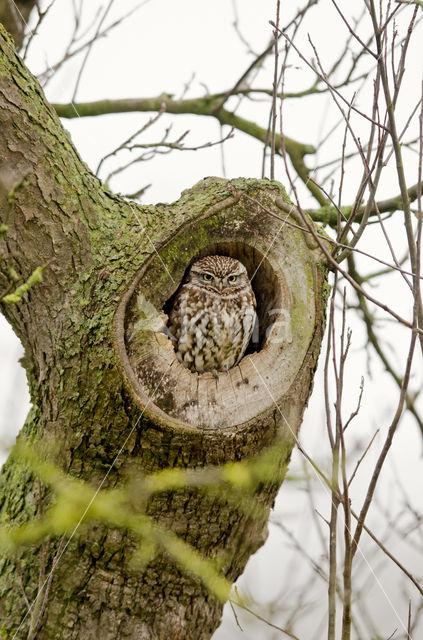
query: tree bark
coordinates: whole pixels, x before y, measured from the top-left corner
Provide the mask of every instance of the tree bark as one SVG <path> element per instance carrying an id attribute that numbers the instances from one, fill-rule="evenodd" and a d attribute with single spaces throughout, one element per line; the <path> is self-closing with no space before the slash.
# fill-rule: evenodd
<path id="1" fill-rule="evenodd" d="M 171 205 L 139 206 L 109 192 L 82 162 L 53 109 L 47 103 L 38 84 L 18 58 L 4 30 L 0 29 L 0 207 L 3 238 L 0 245 L 0 307 L 23 343 L 32 407 L 20 437 L 71 475 L 101 488 L 121 486 L 130 474 L 146 474 L 170 467 L 194 468 L 253 459 L 277 442 L 275 473 L 255 485 L 256 503 L 268 513 L 284 474 L 309 394 L 324 326 L 325 267 L 319 250 L 277 204 L 287 197 L 280 185 L 268 181 L 205 179 Z M 208 639 L 219 623 L 222 605 L 194 575 L 161 548 L 155 559 L 139 570 L 129 565 L 137 540 L 130 531 L 93 522 L 73 537 L 58 561 L 64 543 L 52 534 L 49 540 L 18 549 L 0 560 L 0 616 L 4 637 L 48 639 L 135 638 L 142 640 Z M 170 342 L 157 324 L 191 260 L 212 250 L 238 256 L 258 274 L 257 294 L 263 318 L 273 312 L 272 304 L 278 303 L 277 318 L 290 317 L 290 335 L 274 346 L 269 337 L 279 330 L 277 321 L 265 320 L 255 346 L 235 371 L 217 376 L 191 374 L 178 364 Z M 149 500 L 145 513 L 192 545 L 204 556 L 218 560 L 221 573 L 233 582 L 242 571 L 250 555 L 265 542 L 267 525 L 252 508 L 236 507 L 237 491 L 232 498 L 196 486 L 158 493 Z M 0 503 L 3 522 L 20 523 L 34 519 L 47 510 L 52 495 L 40 485 L 33 470 L 15 455 L 2 469 Z M 17 305 L 3 300 L 41 266 L 43 279 L 29 288 Z M 37 604 L 29 614 L 23 591 L 31 604 L 52 567 L 54 571 L 43 612 Z M 139 299 L 158 312 L 151 322 Z M 228 395 L 228 379 L 236 393 Z"/>

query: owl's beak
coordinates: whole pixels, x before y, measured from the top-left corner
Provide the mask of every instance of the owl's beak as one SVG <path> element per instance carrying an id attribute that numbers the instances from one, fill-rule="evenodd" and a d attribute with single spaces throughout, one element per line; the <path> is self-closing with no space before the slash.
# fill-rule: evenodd
<path id="1" fill-rule="evenodd" d="M 221 280 L 219 280 L 219 288 L 220 292 L 222 291 L 223 287 L 223 281 Z"/>

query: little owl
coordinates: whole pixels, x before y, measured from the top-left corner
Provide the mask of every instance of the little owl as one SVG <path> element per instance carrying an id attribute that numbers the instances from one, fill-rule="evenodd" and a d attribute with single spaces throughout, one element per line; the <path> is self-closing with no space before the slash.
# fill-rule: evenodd
<path id="1" fill-rule="evenodd" d="M 203 258 L 193 263 L 186 279 L 178 291 L 169 315 L 168 329 L 171 337 L 174 341 L 176 355 L 182 364 L 192 371 L 200 372 L 226 370 L 238 364 L 244 354 L 251 337 L 255 321 L 256 302 L 246 269 L 242 263 L 235 259 L 227 256 L 212 255 Z"/>

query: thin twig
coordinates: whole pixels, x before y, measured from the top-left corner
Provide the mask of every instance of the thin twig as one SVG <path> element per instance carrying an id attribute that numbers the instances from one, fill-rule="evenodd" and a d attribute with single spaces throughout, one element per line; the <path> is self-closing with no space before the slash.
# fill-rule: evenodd
<path id="1" fill-rule="evenodd" d="M 272 108 L 271 146 L 270 163 L 270 179 L 274 180 L 275 176 L 275 172 L 274 168 L 275 158 L 276 132 L 276 125 L 277 115 L 276 106 L 278 83 L 278 57 L 279 59 L 278 41 L 280 36 L 278 35 L 279 23 L 280 0 L 277 0 L 276 7 L 276 28 L 273 33 L 274 41 L 274 70 L 273 85 Z"/>
<path id="2" fill-rule="evenodd" d="M 79 70 L 76 81 L 71 101 L 73 104 L 75 101 L 79 86 L 82 76 L 84 70 L 91 52 L 94 44 L 97 40 L 103 24 L 108 14 L 112 7 L 114 0 L 110 0 L 97 27 L 95 35 L 88 48 L 85 55 Z"/>
<path id="3" fill-rule="evenodd" d="M 348 482 L 349 487 L 350 486 L 357 472 L 360 465 L 367 454 L 376 437 L 380 431 L 380 429 L 377 429 L 371 438 L 370 441 L 367 446 L 363 453 L 358 460 L 352 473 Z"/>
<path id="4" fill-rule="evenodd" d="M 333 433 L 331 419 L 329 385 L 329 359 L 331 351 L 335 353 L 334 332 L 334 302 L 336 293 L 337 275 L 335 271 L 335 281 L 330 302 L 330 309 L 328 339 L 325 364 L 325 398 L 326 420 L 332 456 L 331 485 L 331 511 L 329 525 L 329 573 L 328 596 L 328 640 L 335 640 L 336 622 L 336 599 L 337 577 L 337 531 L 338 509 L 340 501 L 340 495 L 338 483 L 339 467 L 339 430 L 335 428 L 335 436 Z M 337 376 L 336 365 L 334 371 L 335 378 Z"/>

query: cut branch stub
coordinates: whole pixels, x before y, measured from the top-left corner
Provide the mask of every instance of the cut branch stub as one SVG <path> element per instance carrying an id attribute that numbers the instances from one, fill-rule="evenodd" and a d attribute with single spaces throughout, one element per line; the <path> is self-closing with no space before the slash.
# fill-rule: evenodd
<path id="1" fill-rule="evenodd" d="M 309 392 L 311 374 L 321 344 L 312 337 L 321 336 L 323 328 L 322 290 L 324 282 L 321 251 L 309 249 L 305 233 L 298 229 L 298 223 L 276 204 L 287 197 L 279 185 L 267 181 L 206 179 L 184 194 L 182 206 L 186 207 L 185 223 L 171 237 L 164 239 L 147 260 L 121 302 L 116 318 L 117 343 L 127 383 L 136 402 L 153 423 L 172 430 L 199 431 L 205 436 L 233 439 L 236 434 L 254 432 L 255 449 L 271 441 L 280 424 L 283 428 L 283 437 L 294 439 Z M 238 259 L 246 266 L 256 296 L 258 321 L 250 344 L 241 362 L 227 372 L 194 374 L 178 362 L 172 342 L 165 330 L 166 312 L 189 266 L 200 257 L 214 254 L 228 255 Z M 190 206 L 190 201 L 205 199 L 215 190 L 214 204 L 200 208 Z M 304 366 L 310 375 L 304 379 Z M 180 201 L 174 204 L 176 211 L 180 206 Z"/>

